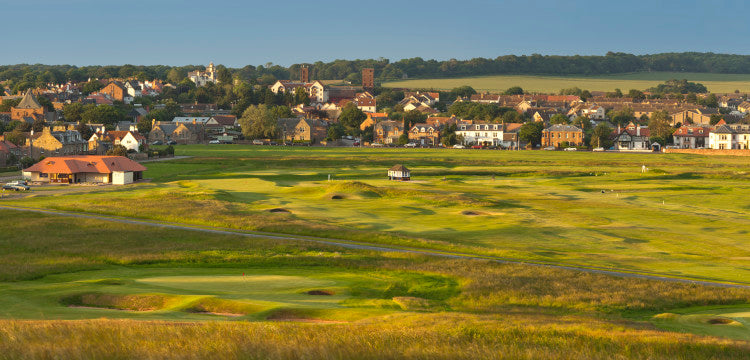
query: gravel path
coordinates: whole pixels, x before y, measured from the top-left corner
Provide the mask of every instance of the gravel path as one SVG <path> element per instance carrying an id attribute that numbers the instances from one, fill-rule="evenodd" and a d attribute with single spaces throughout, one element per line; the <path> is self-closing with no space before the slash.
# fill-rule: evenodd
<path id="1" fill-rule="evenodd" d="M 578 271 L 616 276 L 672 282 L 731 288 L 745 288 L 750 289 L 750 285 L 726 283 L 700 280 L 695 280 L 613 270 L 568 266 L 518 261 L 487 256 L 443 252 L 414 248 L 379 245 L 357 242 L 340 239 L 289 235 L 276 233 L 252 232 L 223 228 L 190 226 L 177 223 L 168 223 L 113 216 L 108 216 L 70 212 L 13 206 L 0 205 L 0 209 L 40 213 L 53 215 L 109 221 L 127 224 L 193 231 L 215 234 L 243 236 L 251 238 L 277 239 L 291 241 L 302 241 L 319 243 L 338 246 L 346 248 L 390 252 L 410 253 L 449 258 L 484 260 L 494 261 L 500 263 L 520 264 Z"/>

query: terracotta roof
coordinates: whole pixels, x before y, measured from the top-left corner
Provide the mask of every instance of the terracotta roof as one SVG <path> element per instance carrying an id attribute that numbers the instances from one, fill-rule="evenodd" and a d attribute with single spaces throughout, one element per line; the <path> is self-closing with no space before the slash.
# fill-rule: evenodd
<path id="1" fill-rule="evenodd" d="M 410 171 L 409 169 L 404 166 L 400 164 L 398 164 L 389 169 L 389 171 L 397 171 L 406 172 Z"/>
<path id="2" fill-rule="evenodd" d="M 132 172 L 135 171 L 146 171 L 145 167 L 138 163 L 125 157 L 119 156 L 101 156 L 84 155 L 80 156 L 52 157 L 46 158 L 39 162 L 24 170 L 28 172 L 52 173 L 63 174 L 88 173 L 95 173 L 106 174 L 118 171 Z"/>
<path id="3" fill-rule="evenodd" d="M 693 137 L 708 137 L 711 129 L 709 127 L 695 126 L 691 126 L 683 125 L 673 133 L 674 136 Z"/>

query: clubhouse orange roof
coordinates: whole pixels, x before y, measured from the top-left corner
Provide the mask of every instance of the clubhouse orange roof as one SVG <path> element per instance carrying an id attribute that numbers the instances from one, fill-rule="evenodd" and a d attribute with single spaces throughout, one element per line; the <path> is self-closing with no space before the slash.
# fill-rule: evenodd
<path id="1" fill-rule="evenodd" d="M 99 156 L 84 155 L 80 156 L 54 157 L 46 158 L 23 171 L 32 172 L 63 174 L 90 173 L 95 173 L 106 174 L 114 172 L 129 172 L 146 171 L 145 167 L 138 163 L 125 157 L 119 156 Z"/>

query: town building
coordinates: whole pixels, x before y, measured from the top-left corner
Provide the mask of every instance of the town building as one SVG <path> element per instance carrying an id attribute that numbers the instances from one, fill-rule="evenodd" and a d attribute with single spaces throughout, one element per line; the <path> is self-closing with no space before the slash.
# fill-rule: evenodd
<path id="1" fill-rule="evenodd" d="M 750 125 L 744 124 L 717 124 L 717 128 L 709 133 L 708 147 L 712 149 L 750 149 Z"/>
<path id="2" fill-rule="evenodd" d="M 462 122 L 457 125 L 456 133 L 457 137 L 462 137 L 464 146 L 465 145 L 499 146 L 503 141 L 503 123 L 494 123 L 494 124 L 483 122 L 464 123 Z"/>
<path id="3" fill-rule="evenodd" d="M 142 173 L 147 169 L 137 162 L 121 156 L 105 156 L 84 155 L 80 156 L 48 157 L 42 160 L 28 168 L 23 170 L 23 177 L 28 180 L 34 182 L 61 183 L 65 184 L 82 183 L 99 183 L 120 185 L 129 184 L 142 179 Z"/>
<path id="4" fill-rule="evenodd" d="M 324 85 L 319 81 L 307 82 L 296 82 L 288 80 L 278 80 L 269 88 L 274 94 L 287 93 L 295 93 L 297 88 L 303 88 L 308 95 L 311 102 L 324 103 L 329 100 L 329 88 Z"/>
<path id="5" fill-rule="evenodd" d="M 211 61 L 205 71 L 198 70 L 189 72 L 187 77 L 196 84 L 196 86 L 200 87 L 204 86 L 209 83 L 216 83 L 217 81 L 216 70 L 213 63 Z"/>
<path id="6" fill-rule="evenodd" d="M 635 150 L 646 151 L 651 150 L 650 135 L 650 131 L 647 127 L 635 124 L 631 121 L 626 127 L 622 128 L 618 127 L 614 136 L 614 150 Z"/>
<path id="7" fill-rule="evenodd" d="M 30 88 L 24 95 L 16 106 L 11 107 L 11 120 L 24 121 L 25 118 L 29 118 L 36 119 L 45 117 L 45 108 L 40 104 L 32 93 Z"/>
<path id="8" fill-rule="evenodd" d="M 381 121 L 375 124 L 373 128 L 373 135 L 375 143 L 386 144 L 393 144 L 398 143 L 399 137 L 403 134 L 404 130 L 403 123 L 391 120 L 384 120 L 386 121 Z"/>
<path id="9" fill-rule="evenodd" d="M 582 129 L 572 125 L 555 124 L 543 130 L 541 142 L 542 147 L 561 147 L 565 145 L 575 147 L 578 146 L 584 146 L 584 133 Z"/>
<path id="10" fill-rule="evenodd" d="M 44 127 L 42 133 L 35 133 L 32 131 L 30 135 L 26 140 L 24 152 L 29 156 L 33 158 L 67 155 L 79 155 L 88 153 L 88 142 L 82 138 L 80 133 L 75 130 L 53 131 L 48 127 Z"/>
<path id="11" fill-rule="evenodd" d="M 681 127 L 674 131 L 673 135 L 674 145 L 682 149 L 690 149 L 703 148 L 708 146 L 708 140 L 711 127 L 704 125 L 682 125 Z"/>
<path id="12" fill-rule="evenodd" d="M 325 121 L 317 119 L 295 118 L 281 118 L 277 120 L 281 133 L 281 137 L 286 141 L 295 141 L 308 142 L 313 144 L 322 141 L 327 137 L 328 129 L 328 125 Z"/>

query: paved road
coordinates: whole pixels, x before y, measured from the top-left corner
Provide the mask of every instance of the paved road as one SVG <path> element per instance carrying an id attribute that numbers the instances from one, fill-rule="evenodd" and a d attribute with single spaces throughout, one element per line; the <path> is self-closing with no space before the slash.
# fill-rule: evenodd
<path id="1" fill-rule="evenodd" d="M 13 206 L 0 205 L 0 209 L 31 212 L 70 217 L 111 221 L 121 223 L 200 232 L 215 234 L 232 235 L 254 238 L 277 239 L 291 241 L 299 241 L 312 242 L 337 246 L 353 249 L 420 254 L 432 256 L 463 259 L 486 260 L 502 263 L 518 264 L 579 271 L 616 276 L 672 282 L 731 288 L 745 288 L 750 289 L 750 285 L 686 279 L 613 270 L 538 263 L 528 262 L 485 256 L 434 251 L 414 248 L 379 245 L 357 242 L 340 239 L 302 236 L 295 236 L 276 233 L 254 232 L 243 232 L 239 230 L 213 227 L 204 227 L 192 226 L 176 223 L 170 223 L 142 220 L 132 218 L 98 215 Z"/>

